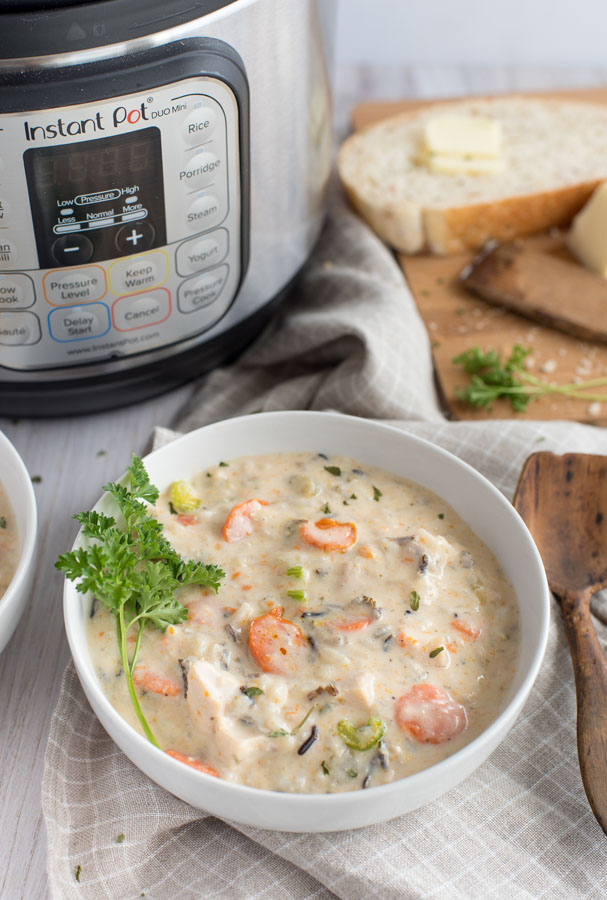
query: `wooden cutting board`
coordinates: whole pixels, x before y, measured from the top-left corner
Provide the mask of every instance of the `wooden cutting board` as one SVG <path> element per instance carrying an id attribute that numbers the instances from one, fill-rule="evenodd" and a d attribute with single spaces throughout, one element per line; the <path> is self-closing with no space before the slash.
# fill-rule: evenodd
<path id="1" fill-rule="evenodd" d="M 553 395 L 532 401 L 524 413 L 514 413 L 506 401 L 498 400 L 490 411 L 470 407 L 457 400 L 455 390 L 469 383 L 461 368 L 452 364 L 454 357 L 471 347 L 492 348 L 507 354 L 515 343 L 531 348 L 530 372 L 557 384 L 564 384 L 580 378 L 586 380 L 607 376 L 607 346 L 578 339 L 536 324 L 530 320 L 486 303 L 460 286 L 458 274 L 471 260 L 470 253 L 446 258 L 426 255 L 408 256 L 401 253 L 398 257 L 430 337 L 438 386 L 449 415 L 459 419 L 517 418 L 522 419 L 563 419 L 607 425 L 607 404 L 600 405 Z M 401 112 L 423 108 L 438 102 L 445 103 L 445 99 L 428 101 L 413 100 L 360 104 L 353 110 L 352 121 L 355 130 Z M 607 88 L 527 95 L 607 103 Z M 537 250 L 549 253 L 562 242 L 545 235 L 523 239 Z M 598 389 L 607 395 L 607 387 Z"/>

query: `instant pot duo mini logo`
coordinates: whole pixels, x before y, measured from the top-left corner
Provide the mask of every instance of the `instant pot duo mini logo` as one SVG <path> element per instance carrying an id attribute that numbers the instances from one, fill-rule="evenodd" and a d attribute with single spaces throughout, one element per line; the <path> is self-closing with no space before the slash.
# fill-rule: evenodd
<path id="1" fill-rule="evenodd" d="M 148 103 L 142 102 L 137 105 L 129 107 L 122 105 L 116 106 L 109 115 L 98 111 L 91 116 L 86 118 L 67 120 L 61 117 L 45 124 L 32 124 L 26 120 L 24 124 L 26 142 L 36 142 L 52 140 L 63 137 L 82 135 L 91 135 L 102 132 L 106 132 L 126 126 L 134 126 L 143 121 L 148 121 L 150 117 Z"/>

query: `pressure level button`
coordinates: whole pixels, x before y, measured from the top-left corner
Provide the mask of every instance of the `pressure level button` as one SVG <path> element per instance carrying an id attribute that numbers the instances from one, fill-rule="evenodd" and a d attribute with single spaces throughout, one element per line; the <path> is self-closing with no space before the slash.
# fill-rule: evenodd
<path id="1" fill-rule="evenodd" d="M 205 105 L 193 110 L 185 119 L 183 123 L 183 128 L 184 138 L 187 143 L 193 146 L 201 144 L 210 138 L 215 130 L 217 122 L 217 111 L 209 105 Z"/>

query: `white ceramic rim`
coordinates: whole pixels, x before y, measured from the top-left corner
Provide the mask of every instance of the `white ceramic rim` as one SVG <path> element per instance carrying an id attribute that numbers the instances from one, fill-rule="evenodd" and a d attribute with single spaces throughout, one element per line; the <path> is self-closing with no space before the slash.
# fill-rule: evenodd
<path id="1" fill-rule="evenodd" d="M 36 544 L 37 526 L 37 509 L 34 491 L 29 473 L 20 455 L 4 433 L 0 430 L 0 460 L 8 456 L 17 470 L 20 483 L 19 491 L 23 491 L 23 501 L 25 505 L 24 516 L 25 528 L 19 528 L 19 543 L 20 547 L 18 563 L 12 578 L 6 590 L 0 598 L 0 616 L 21 599 L 20 594 L 21 590 L 25 588 L 29 575 Z M 2 483 L 5 493 L 10 497 L 6 484 Z M 19 511 L 13 510 L 17 516 Z"/>
<path id="2" fill-rule="evenodd" d="M 541 604 L 539 635 L 533 661 L 519 687 L 501 712 L 486 729 L 468 744 L 443 760 L 403 779 L 366 789 L 328 794 L 278 792 L 225 781 L 221 781 L 222 788 L 232 797 L 262 802 L 267 798 L 275 805 L 282 804 L 288 806 L 292 815 L 297 816 L 298 811 L 330 803 L 334 813 L 343 813 L 345 818 L 349 810 L 361 804 L 361 797 L 387 795 L 399 785 L 407 785 L 413 790 L 428 779 L 430 772 L 438 781 L 443 774 L 448 777 L 453 769 L 475 770 L 489 754 L 481 752 L 484 745 L 491 745 L 491 752 L 501 742 L 523 707 L 539 671 L 546 650 L 550 618 L 550 596 L 542 561 L 536 546 L 523 520 L 506 498 L 489 480 L 466 462 L 435 444 L 388 424 L 338 413 L 295 410 L 262 413 L 222 420 L 187 433 L 144 457 L 144 463 L 170 453 L 179 442 L 197 441 L 200 435 L 214 430 L 230 428 L 233 422 L 240 430 L 250 421 L 259 422 L 262 417 L 267 420 L 304 416 L 314 418 L 355 421 L 377 430 L 396 434 L 420 452 L 433 453 L 448 460 L 448 463 L 480 480 L 493 499 L 527 536 L 530 552 L 543 579 L 544 591 L 536 603 Z M 79 646 L 70 607 L 75 598 L 81 600 L 83 595 L 77 593 L 72 583 L 66 580 L 64 591 L 64 616 L 66 633 L 78 674 L 87 695 L 92 695 L 107 717 L 112 720 L 119 730 L 126 730 L 143 754 L 152 753 L 177 775 L 183 772 L 183 765 L 152 745 L 118 714 L 103 692 L 93 672 L 87 650 Z M 191 777 L 201 778 L 208 782 L 217 782 L 215 778 L 192 769 Z M 474 756 L 481 757 L 480 763 L 473 763 Z M 80 542 L 80 531 L 74 545 Z"/>

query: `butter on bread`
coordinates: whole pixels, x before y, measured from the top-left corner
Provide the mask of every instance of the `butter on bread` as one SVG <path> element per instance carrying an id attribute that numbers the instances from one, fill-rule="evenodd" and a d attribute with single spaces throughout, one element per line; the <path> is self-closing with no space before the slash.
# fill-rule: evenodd
<path id="1" fill-rule="evenodd" d="M 443 113 L 429 118 L 426 122 L 423 131 L 423 145 L 418 159 L 431 172 L 453 174 L 460 173 L 478 175 L 497 173 L 504 170 L 504 163 L 502 153 L 502 131 L 500 122 L 489 117 Z"/>
<path id="2" fill-rule="evenodd" d="M 607 279 L 607 181 L 604 181 L 594 192 L 584 207 L 573 220 L 572 227 L 567 240 L 568 246 L 573 255 L 589 269 L 600 275 L 603 279 Z"/>
<path id="3" fill-rule="evenodd" d="M 479 249 L 490 237 L 504 242 L 554 226 L 567 225 L 602 181 L 607 179 L 607 107 L 592 103 L 518 97 L 505 97 L 430 105 L 427 109 L 399 114 L 352 135 L 342 145 L 338 159 L 339 175 L 351 203 L 382 238 L 402 253 L 429 251 L 441 255 Z M 419 160 L 419 151 L 424 142 L 424 130 L 430 120 L 442 115 L 484 117 L 500 123 L 502 170 L 479 173 L 429 171 Z"/>

